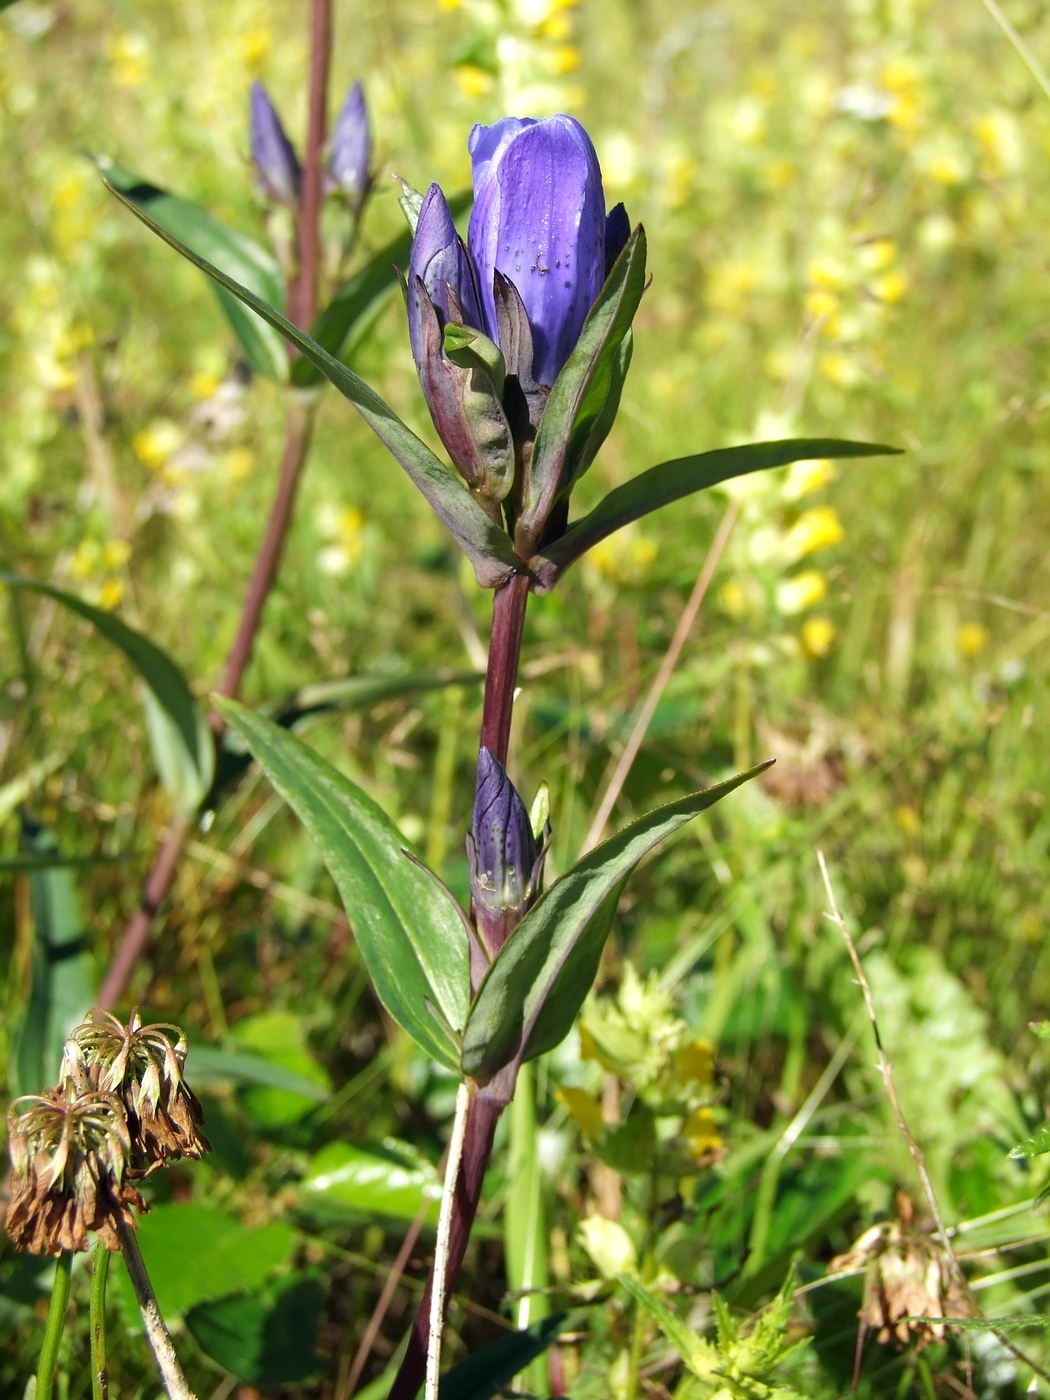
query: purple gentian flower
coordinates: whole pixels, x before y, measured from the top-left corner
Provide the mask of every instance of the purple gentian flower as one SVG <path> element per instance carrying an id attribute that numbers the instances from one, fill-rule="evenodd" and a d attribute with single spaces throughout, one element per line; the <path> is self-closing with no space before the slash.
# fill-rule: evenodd
<path id="1" fill-rule="evenodd" d="M 250 129 L 251 157 L 256 167 L 259 187 L 267 198 L 279 203 L 293 204 L 297 201 L 300 182 L 300 166 L 293 146 L 284 130 L 278 114 L 265 88 L 258 80 L 252 83 L 250 99 Z"/>
<path id="2" fill-rule="evenodd" d="M 370 127 L 363 89 L 359 80 L 350 89 L 334 125 L 331 142 L 329 173 L 335 187 L 345 195 L 352 209 L 360 208 L 371 184 L 370 167 L 372 148 Z"/>
<path id="3" fill-rule="evenodd" d="M 600 167 L 588 135 L 575 119 L 563 115 L 544 120 L 508 117 L 490 127 L 474 126 L 468 144 L 472 159 L 475 202 L 465 248 L 455 236 L 443 197 L 433 186 L 421 212 L 409 262 L 410 328 L 413 320 L 411 290 L 419 276 L 443 322 L 451 317 L 448 292 L 462 310 L 464 322 L 500 344 L 495 273 L 512 283 L 524 307 L 531 331 L 533 358 L 530 380 L 549 389 L 578 340 L 584 322 L 605 281 L 607 223 Z M 627 221 L 621 206 L 610 218 L 618 242 Z M 443 209 L 440 229 L 432 206 L 430 220 L 424 221 L 427 203 L 436 204 L 439 195 Z M 412 331 L 413 349 L 419 364 L 419 326 Z M 499 345 L 509 359 L 510 346 Z"/>
<path id="4" fill-rule="evenodd" d="M 476 264 L 487 334 L 496 339 L 495 270 L 501 272 L 517 289 L 527 313 L 533 337 L 533 377 L 538 384 L 551 386 L 576 342 L 587 315 L 605 280 L 605 201 L 599 164 L 592 143 L 580 123 L 564 115 L 545 120 L 506 118 L 490 127 L 475 126 L 468 141 L 472 162 L 475 201 L 469 225 L 468 244 Z"/>

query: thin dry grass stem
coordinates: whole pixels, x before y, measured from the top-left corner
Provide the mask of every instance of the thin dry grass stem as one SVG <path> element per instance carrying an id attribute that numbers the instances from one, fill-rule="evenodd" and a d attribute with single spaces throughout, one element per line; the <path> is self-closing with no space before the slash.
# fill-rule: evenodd
<path id="1" fill-rule="evenodd" d="M 630 736 L 611 776 L 581 849 L 581 854 L 585 854 L 601 841 L 607 823 L 643 741 L 658 704 L 679 660 L 680 656 L 715 573 L 739 513 L 739 503 L 734 499 L 726 510 L 655 678 L 634 723 Z"/>
<path id="2" fill-rule="evenodd" d="M 165 1390 L 170 1400 L 196 1400 L 181 1369 L 171 1338 L 162 1318 L 133 1230 L 119 1221 L 116 1226 L 122 1253 L 141 1313 L 148 1342 L 154 1354 Z"/>
<path id="3" fill-rule="evenodd" d="M 923 1152 L 909 1127 L 900 1105 L 891 1064 L 883 1048 L 871 989 L 855 945 L 838 906 L 824 854 L 819 848 L 816 853 L 830 909 L 825 916 L 837 926 L 846 945 L 872 1028 L 878 1056 L 878 1066 L 898 1129 L 915 1164 L 925 1198 L 954 1281 L 976 1318 L 985 1318 L 963 1271 L 941 1212 L 926 1165 Z M 991 1323 L 988 1329 L 1010 1353 L 1042 1379 L 1050 1382 L 1050 1374 L 1013 1343 L 1010 1338 Z M 951 1318 L 943 1318 L 944 1325 L 951 1325 Z"/>
<path id="4" fill-rule="evenodd" d="M 986 9 L 999 26 L 1046 97 L 1050 100 L 1050 81 L 1035 56 L 1022 37 L 1014 27 L 995 0 L 982 0 Z"/>

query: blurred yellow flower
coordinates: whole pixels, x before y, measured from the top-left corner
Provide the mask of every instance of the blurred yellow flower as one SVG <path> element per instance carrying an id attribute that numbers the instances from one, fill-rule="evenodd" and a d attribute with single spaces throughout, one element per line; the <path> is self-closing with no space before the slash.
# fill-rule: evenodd
<path id="1" fill-rule="evenodd" d="M 571 16 L 563 10 L 550 14 L 540 22 L 537 28 L 537 37 L 556 43 L 564 43 L 571 39 L 573 25 Z"/>
<path id="2" fill-rule="evenodd" d="M 494 81 L 492 75 L 476 65 L 470 64 L 462 64 L 456 67 L 456 78 L 462 92 L 467 98 L 476 99 L 489 95 L 493 91 Z"/>
<path id="3" fill-rule="evenodd" d="M 117 579 L 107 579 L 99 588 L 97 598 L 97 605 L 104 610 L 114 610 L 122 600 L 124 591 L 123 583 Z"/>
<path id="4" fill-rule="evenodd" d="M 827 583 L 824 574 L 817 570 L 804 570 L 798 574 L 783 580 L 778 584 L 776 594 L 777 609 L 782 615 L 789 616 L 802 612 L 822 601 L 827 595 Z"/>
<path id="5" fill-rule="evenodd" d="M 934 181 L 945 186 L 953 186 L 961 183 L 967 179 L 969 174 L 968 164 L 961 153 L 955 150 L 944 149 L 932 153 L 926 164 L 926 171 Z"/>
<path id="6" fill-rule="evenodd" d="M 139 87 L 146 81 L 149 70 L 149 47 L 146 38 L 139 34 L 126 33 L 114 37 L 110 42 L 108 52 L 111 68 L 111 76 L 117 86 L 132 88 Z"/>
<path id="7" fill-rule="evenodd" d="M 906 804 L 896 808 L 894 814 L 897 823 L 902 832 L 909 837 L 915 837 L 920 833 L 922 824 L 920 816 L 914 805 Z"/>
<path id="8" fill-rule="evenodd" d="M 108 541 L 102 546 L 101 556 L 105 566 L 111 569 L 121 569 L 127 562 L 131 553 L 131 546 L 126 540 L 114 538 Z"/>
<path id="9" fill-rule="evenodd" d="M 833 291 L 821 288 L 815 288 L 806 293 L 804 304 L 806 313 L 813 318 L 826 320 L 834 315 L 839 308 L 840 303 L 839 298 Z"/>
<path id="10" fill-rule="evenodd" d="M 228 450 L 224 455 L 224 463 L 227 474 L 231 481 L 238 482 L 247 478 L 254 468 L 255 458 L 253 451 L 249 447 L 241 446 Z"/>
<path id="11" fill-rule="evenodd" d="M 625 1228 L 617 1222 L 594 1214 L 582 1220 L 577 1227 L 578 1240 L 603 1277 L 611 1279 L 622 1273 L 633 1274 L 637 1272 L 637 1251 Z"/>
<path id="12" fill-rule="evenodd" d="M 725 1144 L 718 1128 L 713 1111 L 707 1107 L 699 1107 L 683 1123 L 682 1134 L 695 1158 L 700 1159 L 721 1148 Z"/>
<path id="13" fill-rule="evenodd" d="M 960 652 L 964 657 L 969 659 L 978 655 L 986 646 L 989 640 L 989 631 L 982 623 L 972 622 L 962 625 L 958 630 L 957 643 Z"/>
<path id="14" fill-rule="evenodd" d="M 826 255 L 811 260 L 807 270 L 808 279 L 812 287 L 832 291 L 840 290 L 846 285 L 848 280 L 845 268 L 839 259 Z"/>
<path id="15" fill-rule="evenodd" d="M 156 419 L 132 438 L 132 449 L 143 464 L 153 470 L 158 470 L 166 464 L 183 443 L 183 433 L 177 424 L 167 419 Z"/>
<path id="16" fill-rule="evenodd" d="M 822 616 L 816 616 L 806 620 L 802 627 L 800 636 L 804 653 L 811 658 L 823 658 L 829 653 L 836 637 L 836 628 L 830 620 Z"/>
<path id="17" fill-rule="evenodd" d="M 801 558 L 808 554 L 838 543 L 844 536 L 844 531 L 836 511 L 832 506 L 825 505 L 812 508 L 803 512 L 786 533 L 786 549 L 793 559 Z"/>
<path id="18" fill-rule="evenodd" d="M 859 251 L 859 261 L 863 270 L 869 273 L 877 273 L 885 271 L 895 261 L 897 254 L 897 244 L 890 238 L 883 237 L 874 239 L 862 245 Z"/>
<path id="19" fill-rule="evenodd" d="M 821 488 L 835 479 L 838 470 L 830 459 L 810 459 L 792 463 L 789 468 L 783 490 L 785 500 L 792 501 Z"/>
<path id="20" fill-rule="evenodd" d="M 821 374 L 831 382 L 842 388 L 850 388 L 859 383 L 862 377 L 861 369 L 855 360 L 843 351 L 830 351 L 820 356 L 819 367 Z"/>
<path id="21" fill-rule="evenodd" d="M 603 1134 L 605 1127 L 601 1107 L 597 1099 L 583 1090 L 575 1087 L 568 1086 L 559 1089 L 554 1096 L 567 1110 L 582 1134 L 589 1139 L 595 1139 Z"/>
<path id="22" fill-rule="evenodd" d="M 881 301 L 888 303 L 895 303 L 901 300 L 907 291 L 909 284 L 909 280 L 906 273 L 899 269 L 894 269 L 877 278 L 873 285 L 874 295 Z"/>
<path id="23" fill-rule="evenodd" d="M 564 76 L 579 70 L 582 63 L 582 58 L 579 48 L 571 44 L 561 44 L 552 49 L 550 59 L 552 71 L 558 76 Z"/>
<path id="24" fill-rule="evenodd" d="M 462 7 L 463 0 L 438 0 L 438 9 L 445 11 L 453 11 Z"/>
<path id="25" fill-rule="evenodd" d="M 204 400 L 212 397 L 218 388 L 221 381 L 217 375 L 204 371 L 197 371 L 191 377 L 189 383 L 190 392 L 196 397 Z"/>
<path id="26" fill-rule="evenodd" d="M 243 49 L 245 65 L 249 73 L 256 74 L 271 51 L 273 40 L 272 30 L 267 25 L 259 25 L 250 29 L 243 38 Z"/>
<path id="27" fill-rule="evenodd" d="M 1024 156 L 1021 130 L 1015 116 L 1009 112 L 1000 109 L 983 114 L 973 125 L 981 148 L 981 172 L 993 180 L 1018 171 L 1023 164 Z"/>
<path id="28" fill-rule="evenodd" d="M 695 1082 L 703 1086 L 710 1086 L 713 1082 L 714 1053 L 712 1043 L 704 1038 L 699 1038 L 681 1048 L 674 1057 L 679 1080 L 683 1083 Z"/>

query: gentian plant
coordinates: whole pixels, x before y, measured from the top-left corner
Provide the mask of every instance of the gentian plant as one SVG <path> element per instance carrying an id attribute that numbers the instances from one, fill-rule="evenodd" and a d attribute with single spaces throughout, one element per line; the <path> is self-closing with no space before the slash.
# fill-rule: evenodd
<path id="1" fill-rule="evenodd" d="M 462 1263 L 498 1118 L 512 1097 L 519 1067 L 564 1039 L 591 985 L 624 883 L 637 862 L 659 842 L 761 770 L 752 770 L 648 814 L 597 847 L 541 893 L 546 821 L 533 822 L 505 770 L 527 597 L 547 593 L 586 550 L 627 523 L 682 497 L 739 475 L 808 458 L 870 455 L 887 448 L 829 440 L 792 440 L 709 451 L 657 465 L 607 494 L 591 512 L 570 522 L 571 489 L 594 460 L 613 425 L 631 356 L 632 326 L 646 287 L 646 237 L 640 224 L 631 231 L 622 205 L 607 213 L 598 157 L 585 130 L 564 114 L 547 120 L 511 117 L 469 134 L 475 199 L 465 242 L 437 184 L 421 196 L 407 186 L 402 202 L 415 232 L 404 277 L 409 335 L 424 397 L 454 473 L 348 367 L 267 304 L 154 225 L 159 233 L 287 339 L 350 400 L 421 490 L 473 564 L 477 582 L 494 592 L 475 807 L 469 837 L 472 907 L 463 911 L 367 795 L 278 725 L 229 701 L 220 710 L 312 832 L 341 891 L 362 956 L 387 1011 L 427 1053 L 462 1076 L 434 1270 L 391 1397 L 414 1397 L 429 1359 L 428 1394 L 435 1395 L 444 1292 Z"/>

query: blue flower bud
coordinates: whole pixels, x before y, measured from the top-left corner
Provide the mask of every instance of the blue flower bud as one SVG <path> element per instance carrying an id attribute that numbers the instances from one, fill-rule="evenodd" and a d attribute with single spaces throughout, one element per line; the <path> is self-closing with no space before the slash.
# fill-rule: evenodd
<path id="1" fill-rule="evenodd" d="M 257 80 L 252 85 L 250 99 L 250 128 L 251 156 L 257 170 L 259 188 L 268 199 L 278 203 L 293 204 L 297 201 L 300 182 L 300 166 L 294 149 L 283 127 L 277 112 L 263 85 Z"/>
<path id="2" fill-rule="evenodd" d="M 353 210 L 359 209 L 371 185 L 370 166 L 372 148 L 370 127 L 363 89 L 359 80 L 350 89 L 334 125 L 331 142 L 329 172 L 335 187 L 342 192 Z"/>
<path id="3" fill-rule="evenodd" d="M 541 856 L 527 810 L 501 764 L 487 748 L 482 747 L 479 756 L 471 830 L 467 840 L 471 888 L 480 925 L 485 914 L 513 911 L 520 916 L 537 893 Z"/>
<path id="4" fill-rule="evenodd" d="M 423 364 L 427 350 L 426 303 L 417 293 L 420 282 L 436 314 L 441 330 L 451 319 L 484 332 L 472 261 L 456 230 L 445 196 L 436 184 L 432 184 L 423 199 L 410 252 L 407 281 L 409 330 L 413 356 L 418 368 Z"/>
<path id="5" fill-rule="evenodd" d="M 506 118 L 489 127 L 475 126 L 468 141 L 472 162 L 475 201 L 467 239 L 476 267 L 485 323 L 480 327 L 494 340 L 498 335 L 493 273 L 500 271 L 518 291 L 531 324 L 534 354 L 533 375 L 537 383 L 550 387 L 579 337 L 584 321 L 604 282 L 606 269 L 606 215 L 601 173 L 594 147 L 582 126 L 572 118 L 562 115 L 541 121 L 529 118 Z"/>

